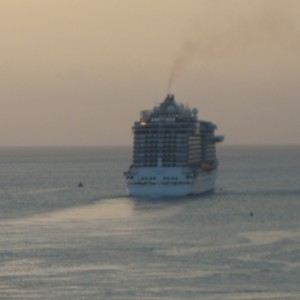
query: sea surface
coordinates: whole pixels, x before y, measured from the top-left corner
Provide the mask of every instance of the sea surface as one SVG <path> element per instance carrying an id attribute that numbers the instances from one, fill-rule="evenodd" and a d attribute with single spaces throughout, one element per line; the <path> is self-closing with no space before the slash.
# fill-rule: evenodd
<path id="1" fill-rule="evenodd" d="M 123 147 L 59 148 L 0 148 L 0 299 L 59 299 L 63 300 L 102 299 L 164 299 L 223 299 L 237 300 L 267 299 L 300 300 L 300 146 L 230 146 L 222 145 L 218 150 L 220 162 L 218 178 L 215 191 L 209 195 L 177 198 L 138 199 L 127 197 L 123 173 L 131 162 L 131 149 Z M 84 187 L 77 187 L 81 181 Z"/>

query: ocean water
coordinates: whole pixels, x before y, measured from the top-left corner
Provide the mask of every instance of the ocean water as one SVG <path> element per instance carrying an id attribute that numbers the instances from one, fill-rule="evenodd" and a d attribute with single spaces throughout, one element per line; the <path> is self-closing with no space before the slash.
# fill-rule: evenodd
<path id="1" fill-rule="evenodd" d="M 220 160 L 219 173 L 215 192 L 204 196 L 158 199 L 136 199 L 127 197 L 123 173 L 131 162 L 131 148 L 0 148 L 0 299 L 60 299 L 64 300 L 101 299 L 231 299 L 247 300 L 258 299 L 300 299 L 300 146 L 222 146 L 218 150 Z M 83 187 L 78 187 L 79 182 L 84 183 Z"/>

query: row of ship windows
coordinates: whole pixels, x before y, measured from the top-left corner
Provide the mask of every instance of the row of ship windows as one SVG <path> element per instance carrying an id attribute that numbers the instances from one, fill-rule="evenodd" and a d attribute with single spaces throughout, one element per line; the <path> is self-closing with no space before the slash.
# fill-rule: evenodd
<path id="1" fill-rule="evenodd" d="M 134 152 L 134 158 L 144 159 L 158 159 L 158 157 L 166 158 L 175 157 L 179 157 L 181 158 L 188 157 L 187 153 L 185 152 L 180 152 L 176 151 L 170 152 L 171 151 L 156 153 L 158 152 L 154 152 L 149 151 L 145 152 Z"/>
<path id="2" fill-rule="evenodd" d="M 153 141 L 135 140 L 134 143 L 135 146 L 156 146 L 167 145 L 172 144 L 170 145 L 178 146 L 189 145 L 190 147 L 193 146 L 197 146 L 205 148 L 213 148 L 215 147 L 215 143 L 204 143 L 199 140 L 200 141 L 194 141 L 180 140 L 175 141 L 173 140 L 167 140 Z"/>
<path id="3" fill-rule="evenodd" d="M 187 149 L 175 149 L 169 148 L 171 149 L 134 149 L 134 154 L 136 154 L 140 156 L 143 155 L 159 156 L 163 155 L 166 156 L 173 155 L 177 154 L 181 156 L 188 153 Z"/>
<path id="4" fill-rule="evenodd" d="M 135 135 L 152 136 L 165 136 L 169 134 L 169 133 L 154 131 L 147 131 L 135 130 L 134 133 Z M 175 135 L 187 135 L 195 133 L 193 132 L 195 131 L 185 130 L 182 130 L 174 132 Z"/>
<path id="5" fill-rule="evenodd" d="M 163 136 L 175 137 L 180 136 L 188 136 L 191 138 L 195 137 L 210 138 L 214 137 L 214 133 L 212 132 L 199 132 L 192 130 L 190 130 L 186 129 L 188 130 L 184 130 L 176 131 L 171 133 L 167 132 L 149 131 L 144 131 L 138 130 L 140 131 L 134 131 L 135 135 L 140 136 L 155 138 Z"/>
<path id="6" fill-rule="evenodd" d="M 187 145 L 178 146 L 172 145 L 168 145 L 154 146 L 155 145 L 148 146 L 139 146 L 135 145 L 134 148 L 134 150 L 142 152 L 143 151 L 154 151 L 156 152 L 160 150 L 170 150 L 187 151 L 188 149 Z M 198 148 L 199 150 L 201 149 L 199 148 Z"/>
<path id="7" fill-rule="evenodd" d="M 188 144 L 187 140 L 180 140 L 174 141 L 176 140 L 171 140 L 163 139 L 165 140 L 153 141 L 136 140 L 135 139 L 134 144 L 141 145 L 153 145 L 170 144 L 175 144 L 173 145 L 180 144 L 178 145 L 184 144 Z M 200 145 L 200 140 L 199 143 Z"/>
<path id="8" fill-rule="evenodd" d="M 181 155 L 177 153 L 172 155 L 172 153 L 171 153 L 167 155 L 158 156 L 154 154 L 154 155 L 149 154 L 147 155 L 139 154 L 141 155 L 136 154 L 133 156 L 134 160 L 144 161 L 145 160 L 153 160 L 157 161 L 160 157 L 162 161 L 169 160 L 180 159 L 182 160 L 188 158 L 186 157 L 190 157 L 188 155 L 184 154 Z"/>
<path id="9" fill-rule="evenodd" d="M 157 157 L 160 156 L 167 156 L 165 157 L 177 155 L 181 157 L 183 156 L 192 155 L 200 155 L 198 154 L 205 155 L 215 155 L 216 151 L 202 151 L 199 149 L 194 149 L 189 151 L 186 149 L 162 148 L 164 149 L 134 149 L 133 154 L 134 152 L 134 156 L 140 156 L 138 157 L 145 156 Z"/>
<path id="10" fill-rule="evenodd" d="M 200 152 L 202 150 L 203 152 L 210 151 L 215 151 L 215 148 L 212 149 L 208 148 L 210 149 L 201 148 L 200 146 L 196 145 L 189 147 L 187 146 L 189 145 L 178 145 L 167 144 L 163 145 L 140 145 L 134 145 L 134 150 L 144 151 L 148 151 L 150 150 L 154 151 L 165 150 L 170 150 L 170 149 L 174 150 L 183 151 L 183 150 L 188 151 L 196 151 Z"/>
<path id="11" fill-rule="evenodd" d="M 178 181 L 174 182 L 163 182 L 159 184 L 162 185 L 160 184 L 164 185 L 184 185 L 191 184 L 191 182 L 189 181 Z M 135 181 L 131 181 L 130 184 L 139 185 L 158 185 L 158 183 L 154 182 L 145 182 Z"/>
<path id="12" fill-rule="evenodd" d="M 169 157 L 187 157 L 189 153 L 185 151 L 162 151 L 158 152 L 154 151 L 134 151 L 134 157 L 140 157 L 138 158 L 145 157 L 157 158 L 160 157 L 164 158 Z M 199 151 L 198 153 L 200 153 Z"/>
<path id="13" fill-rule="evenodd" d="M 142 126 L 137 128 L 133 127 L 136 131 L 150 131 L 167 132 L 171 133 L 176 131 L 183 130 L 192 130 L 196 128 L 194 127 L 189 124 L 179 123 L 181 124 L 173 124 L 175 123 L 169 124 L 165 124 L 167 123 L 161 124 L 154 124 L 148 123 L 148 126 L 146 127 Z M 139 124 L 138 122 L 137 124 Z"/>
<path id="14" fill-rule="evenodd" d="M 181 149 L 187 149 L 188 147 L 187 143 L 177 144 L 168 143 L 150 144 L 136 144 L 135 142 L 134 147 L 136 149 L 154 149 L 169 148 L 169 147 Z"/>
<path id="15" fill-rule="evenodd" d="M 141 149 L 150 149 L 148 148 L 157 149 L 169 147 L 182 149 L 183 148 L 187 148 L 188 146 L 188 144 L 186 143 L 173 143 L 166 142 L 162 143 L 134 143 L 134 148 Z"/>
<path id="16" fill-rule="evenodd" d="M 189 127 L 181 128 L 177 128 L 173 130 L 156 129 L 150 128 L 141 127 L 137 128 L 133 128 L 133 130 L 135 134 L 152 135 L 160 135 L 165 134 L 163 135 L 170 134 L 174 135 L 179 134 L 189 134 L 193 135 L 198 134 L 205 136 L 212 136 L 214 135 L 214 131 L 210 130 L 198 130 L 195 128 L 187 128 Z"/>
<path id="17" fill-rule="evenodd" d="M 167 145 L 159 145 L 161 146 L 153 145 L 146 146 L 142 145 L 134 145 L 134 150 L 140 152 L 148 151 L 152 151 L 156 152 L 164 150 L 164 151 L 175 150 L 180 152 L 181 151 L 196 151 L 200 152 L 201 148 L 202 147 L 197 146 L 189 147 L 186 145 L 175 145 L 169 144 Z M 203 150 L 213 151 L 215 149 L 202 149 L 203 153 L 204 152 Z"/>
<path id="18" fill-rule="evenodd" d="M 145 146 L 147 147 L 143 146 L 134 146 L 134 150 L 137 151 L 141 152 L 148 151 L 152 151 L 157 152 L 162 150 L 166 151 L 167 150 L 173 149 L 172 150 L 184 151 L 186 152 L 189 148 L 188 149 L 187 145 L 178 146 L 168 145 L 164 145 L 162 146 Z M 198 148 L 199 150 L 201 149 L 199 148 Z"/>
<path id="19" fill-rule="evenodd" d="M 165 162 L 167 163 L 162 163 L 161 167 L 182 167 L 186 165 L 186 162 L 181 162 L 171 163 Z M 135 167 L 157 167 L 157 163 L 146 163 L 134 162 Z"/>
<path id="20" fill-rule="evenodd" d="M 160 127 L 156 126 L 151 128 L 149 125 L 146 127 L 132 127 L 135 132 L 150 133 L 148 132 L 157 133 L 175 133 L 180 132 L 193 131 L 197 130 L 197 128 L 180 124 L 180 126 L 174 126 L 174 122 L 172 125 L 169 125 L 173 128 L 167 127 Z M 200 132 L 202 133 L 211 134 L 215 131 L 214 130 L 213 128 L 208 128 L 200 127 Z"/>
<path id="21" fill-rule="evenodd" d="M 154 143 L 164 141 L 171 141 L 175 142 L 176 141 L 181 142 L 190 140 L 186 137 L 182 136 L 183 137 L 171 138 L 167 137 L 163 136 L 165 137 L 155 138 L 139 137 L 135 137 L 134 140 L 140 142 L 150 142 Z M 199 140 L 200 142 L 200 139 Z"/>
<path id="22" fill-rule="evenodd" d="M 160 166 L 165 167 L 171 167 L 182 166 L 187 164 L 187 161 L 175 162 L 167 161 L 160 164 L 162 165 Z M 136 166 L 147 167 L 157 167 L 158 165 L 158 163 L 156 162 L 134 162 L 135 167 Z"/>
<path id="23" fill-rule="evenodd" d="M 152 144 L 169 143 L 186 143 L 189 141 L 186 139 L 164 139 L 154 140 L 140 139 L 136 139 L 135 138 L 134 143 L 145 144 Z M 200 139 L 199 142 L 200 144 Z"/>
<path id="24" fill-rule="evenodd" d="M 189 134 L 187 133 L 183 133 L 174 135 L 162 134 L 140 134 L 133 136 L 136 138 L 143 139 L 157 139 L 168 138 L 172 139 L 181 138 L 189 138 Z M 199 136 L 200 138 L 200 135 Z"/>
<path id="25" fill-rule="evenodd" d="M 154 160 L 158 160 L 158 158 L 160 158 L 164 161 L 166 159 L 177 159 L 175 158 L 183 159 L 189 157 L 187 156 L 190 156 L 185 153 L 179 153 L 175 152 L 171 153 L 170 152 L 166 153 L 162 153 L 162 155 L 157 155 L 157 153 L 135 153 L 133 157 L 135 158 L 133 159 L 144 160 L 148 160 L 146 159 Z"/>
<path id="26" fill-rule="evenodd" d="M 175 143 L 187 143 L 188 141 L 188 140 L 183 138 L 181 139 L 173 139 L 164 138 L 160 139 L 134 139 L 135 144 L 136 143 L 140 143 L 155 144 L 166 142 Z M 199 141 L 200 143 L 200 140 Z"/>
<path id="27" fill-rule="evenodd" d="M 173 138 L 182 137 L 186 137 L 186 134 L 180 134 L 182 135 L 174 134 L 166 134 L 163 133 L 159 134 L 155 134 L 153 135 L 149 134 L 145 134 L 144 136 L 147 140 L 148 138 L 151 139 L 155 139 L 163 137 L 166 138 Z"/>
<path id="28" fill-rule="evenodd" d="M 189 153 L 189 155 L 185 154 L 187 153 L 182 153 L 174 152 L 172 153 L 168 153 L 165 155 L 164 153 L 162 156 L 158 156 L 157 153 L 134 153 L 134 160 L 141 160 L 139 161 L 148 160 L 158 160 L 159 157 L 161 157 L 163 162 L 164 160 L 177 159 L 184 159 L 188 157 L 209 157 L 216 156 L 216 154 L 214 153 Z"/>
<path id="29" fill-rule="evenodd" d="M 179 137 L 175 139 L 174 137 L 174 139 L 166 137 L 163 137 L 155 139 L 140 137 L 136 137 L 133 139 L 137 142 L 146 142 L 155 143 L 165 141 L 176 142 L 174 141 L 181 142 L 187 142 L 188 140 L 187 138 L 183 137 Z"/>
<path id="30" fill-rule="evenodd" d="M 192 160 L 195 161 L 200 161 L 198 160 L 205 161 L 210 159 L 214 159 L 217 157 L 214 155 L 204 155 L 200 156 L 199 154 L 199 156 L 179 157 L 175 158 L 169 157 L 163 158 L 161 161 L 162 164 L 170 164 L 185 163 Z M 158 163 L 158 159 L 154 158 L 145 158 L 135 157 L 132 161 L 136 164 L 150 164 L 157 165 Z"/>
<path id="31" fill-rule="evenodd" d="M 141 177 L 140 180 L 149 180 L 147 179 L 152 180 L 156 180 L 156 177 Z M 130 178 L 133 179 L 133 178 L 134 177 Z"/>
<path id="32" fill-rule="evenodd" d="M 172 156 L 168 156 L 166 157 L 162 157 L 162 162 L 173 162 L 180 161 L 182 162 L 186 160 L 187 156 L 178 157 Z M 157 162 L 157 157 L 134 157 L 134 161 L 139 162 Z"/>
<path id="33" fill-rule="evenodd" d="M 184 143 L 163 142 L 161 143 L 134 143 L 134 147 L 143 148 L 148 148 L 153 147 L 151 148 L 166 147 L 187 147 L 188 145 L 188 144 L 184 142 Z"/>
<path id="34" fill-rule="evenodd" d="M 191 135 L 195 135 L 196 133 L 195 129 L 183 128 L 172 130 L 166 130 L 162 129 L 158 130 L 154 129 L 149 129 L 139 128 L 138 130 L 134 130 L 134 133 L 137 133 L 141 135 L 150 136 L 172 135 L 170 136 L 178 135 L 185 135 L 189 134 Z"/>
<path id="35" fill-rule="evenodd" d="M 176 177 L 163 177 L 163 180 L 178 180 L 178 179 L 177 175 Z M 144 180 L 149 180 L 147 179 L 151 180 L 155 180 L 158 178 L 154 177 L 142 177 L 139 179 Z"/>
<path id="36" fill-rule="evenodd" d="M 178 177 L 177 176 L 171 177 L 166 176 L 162 178 L 164 181 L 173 180 L 178 180 Z M 138 179 L 144 181 L 150 180 L 154 180 L 154 181 L 158 179 L 155 177 L 142 177 Z M 186 175 L 186 179 L 189 179 L 195 177 L 192 175 Z M 134 179 L 134 176 L 130 176 L 129 179 Z"/>
<path id="37" fill-rule="evenodd" d="M 135 150 L 134 153 L 135 156 L 156 156 L 154 157 L 161 156 L 167 156 L 174 155 L 183 156 L 187 155 L 188 152 L 184 149 L 180 150 L 176 149 L 164 149 L 159 151 L 151 150 Z M 200 153 L 200 152 L 201 151 L 197 152 Z"/>

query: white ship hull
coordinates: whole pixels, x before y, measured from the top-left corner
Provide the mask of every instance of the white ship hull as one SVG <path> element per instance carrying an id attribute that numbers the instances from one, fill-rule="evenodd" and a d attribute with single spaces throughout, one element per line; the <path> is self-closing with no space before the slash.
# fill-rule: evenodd
<path id="1" fill-rule="evenodd" d="M 174 95 L 168 94 L 164 101 L 151 110 L 145 110 L 141 112 L 139 121 L 135 122 L 132 128 L 134 136 L 133 147 L 133 156 L 132 163 L 129 168 L 124 174 L 127 182 L 127 190 L 129 195 L 139 197 L 171 197 L 205 193 L 214 189 L 216 180 L 218 163 L 215 144 L 224 140 L 223 136 L 215 136 L 214 132 L 217 127 L 214 123 L 198 119 L 198 110 L 175 102 Z"/>
<path id="2" fill-rule="evenodd" d="M 214 190 L 217 174 L 217 168 L 208 172 L 200 170 L 197 175 L 193 178 L 188 180 L 180 180 L 180 176 L 175 174 L 180 170 L 177 170 L 177 172 L 168 173 L 172 170 L 167 170 L 164 172 L 171 174 L 173 178 L 178 178 L 174 181 L 166 182 L 162 180 L 158 180 L 155 182 L 132 182 L 129 180 L 127 180 L 127 191 L 130 196 L 143 197 L 174 197 L 205 193 Z M 148 175 L 148 177 L 154 174 L 155 170 L 146 171 L 146 173 L 144 168 L 139 174 L 142 179 L 142 174 Z"/>

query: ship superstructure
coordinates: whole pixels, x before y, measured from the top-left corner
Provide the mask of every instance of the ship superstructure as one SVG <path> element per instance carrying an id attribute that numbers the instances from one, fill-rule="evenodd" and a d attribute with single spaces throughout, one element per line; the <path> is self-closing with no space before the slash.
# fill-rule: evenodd
<path id="1" fill-rule="evenodd" d="M 139 121 L 135 122 L 133 128 L 134 139 L 133 162 L 129 169 L 125 174 L 129 196 L 180 196 L 189 194 L 206 192 L 214 189 L 217 171 L 218 161 L 216 156 L 215 143 L 223 141 L 223 137 L 213 135 L 217 126 L 210 122 L 198 120 L 197 113 L 197 109 L 193 109 L 175 102 L 174 95 L 167 95 L 164 101 L 152 110 L 145 110 L 141 112 Z"/>

